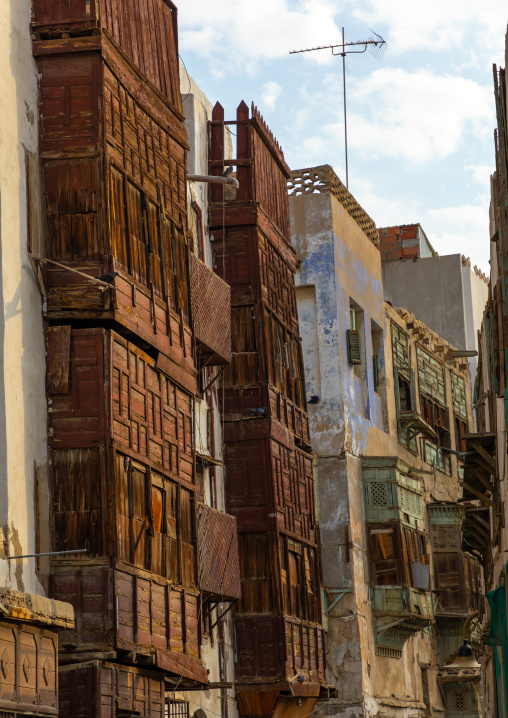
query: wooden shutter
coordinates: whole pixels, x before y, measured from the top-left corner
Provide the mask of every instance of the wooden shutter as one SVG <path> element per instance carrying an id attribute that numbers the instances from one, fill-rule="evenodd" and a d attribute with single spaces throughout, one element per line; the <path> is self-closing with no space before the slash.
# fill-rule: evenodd
<path id="1" fill-rule="evenodd" d="M 360 331 L 351 329 L 347 331 L 347 340 L 348 362 L 353 365 L 357 365 L 361 364 L 360 337 Z"/>
<path id="2" fill-rule="evenodd" d="M 145 236 L 143 210 L 143 202 L 141 193 L 131 182 L 126 182 L 127 205 L 129 226 L 131 265 L 131 273 L 136 280 L 148 287 L 147 274 L 147 247 L 145 241 Z"/>
<path id="3" fill-rule="evenodd" d="M 166 494 L 166 515 L 167 537 L 167 548 L 165 556 L 166 564 L 166 577 L 175 583 L 179 583 L 178 558 L 178 485 L 171 481 L 165 482 Z"/>
<path id="4" fill-rule="evenodd" d="M 374 385 L 374 389 L 377 393 L 377 391 L 379 387 L 379 358 L 377 354 L 373 355 L 373 371 Z"/>
<path id="5" fill-rule="evenodd" d="M 121 172 L 112 167 L 110 178 L 111 200 L 110 223 L 111 221 L 111 241 L 116 262 L 126 271 L 129 272 L 129 250 L 127 238 L 127 230 L 126 221 L 127 215 L 125 203 L 124 178 Z"/>
<path id="6" fill-rule="evenodd" d="M 180 528 L 181 562 L 181 568 L 182 584 L 186 586 L 196 587 L 195 552 L 195 536 L 194 513 L 194 504 L 191 493 L 182 487 L 180 487 Z"/>
<path id="7" fill-rule="evenodd" d="M 372 583 L 375 585 L 399 585 L 398 568 L 398 563 L 396 549 L 396 541 L 393 528 L 383 527 L 376 528 L 372 526 L 369 530 L 369 539 L 371 559 L 372 575 Z"/>

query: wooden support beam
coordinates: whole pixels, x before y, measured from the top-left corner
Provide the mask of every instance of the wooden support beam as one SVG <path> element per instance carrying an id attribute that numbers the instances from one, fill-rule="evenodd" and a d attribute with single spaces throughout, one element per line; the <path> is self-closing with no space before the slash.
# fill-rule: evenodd
<path id="1" fill-rule="evenodd" d="M 497 467 L 496 462 L 490 454 L 483 448 L 479 442 L 472 440 L 467 441 L 471 447 L 481 456 L 489 467 L 492 474 L 497 476 Z"/>
<path id="2" fill-rule="evenodd" d="M 486 496 L 466 482 L 464 480 L 464 487 L 479 499 L 486 503 L 488 505 L 494 507 L 494 502 L 490 498 Z"/>

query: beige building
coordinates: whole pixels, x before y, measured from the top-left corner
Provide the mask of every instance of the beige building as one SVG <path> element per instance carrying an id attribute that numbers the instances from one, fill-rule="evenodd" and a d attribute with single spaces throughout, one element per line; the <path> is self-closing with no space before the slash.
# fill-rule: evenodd
<path id="1" fill-rule="evenodd" d="M 442 668 L 452 660 L 460 644 L 463 622 L 477 607 L 482 588 L 481 553 L 473 543 L 474 532 L 466 521 L 467 508 L 475 502 L 463 499 L 460 475 L 474 472 L 458 454 L 464 452 L 472 421 L 467 361 L 409 311 L 385 303 L 377 228 L 328 165 L 294 172 L 290 198 L 292 236 L 299 263 L 297 297 L 318 488 L 325 590 L 323 600 L 327 623 L 327 678 L 332 690 L 330 701 L 322 706 L 322 714 L 358 718 L 365 716 L 480 716 L 479 672 L 469 675 L 467 683 Z M 471 639 L 479 652 L 479 628 L 473 627 Z"/>

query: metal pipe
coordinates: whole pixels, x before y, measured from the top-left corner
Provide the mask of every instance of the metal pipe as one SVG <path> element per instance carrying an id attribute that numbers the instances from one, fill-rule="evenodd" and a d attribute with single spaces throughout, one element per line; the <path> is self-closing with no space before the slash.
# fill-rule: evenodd
<path id="1" fill-rule="evenodd" d="M 477 610 L 469 615 L 464 624 L 462 634 L 463 641 L 467 641 L 469 629 L 469 627 L 471 623 L 474 619 L 478 617 L 479 613 Z"/>
<path id="2" fill-rule="evenodd" d="M 237 179 L 233 177 L 214 176 L 206 175 L 201 175 L 187 174 L 187 180 L 193 182 L 203 182 L 208 183 L 227 184 L 232 185 L 235 189 L 239 189 L 239 184 Z"/>
<path id="3" fill-rule="evenodd" d="M 345 42 L 344 27 L 342 27 L 342 44 L 343 50 L 342 54 L 343 64 L 343 89 L 344 111 L 344 120 L 345 142 L 345 155 L 346 177 L 346 187 L 348 190 L 348 158 L 347 125 L 346 93 L 346 79 L 345 72 L 346 74 L 345 59 L 346 55 L 345 46 Z"/>
<path id="4" fill-rule="evenodd" d="M 13 556 L 6 556 L 2 558 L 9 560 L 15 560 L 27 558 L 34 558 L 42 556 L 61 555 L 68 554 L 81 553 L 88 552 L 88 549 L 82 549 L 78 550 L 71 550 L 52 552 L 31 554 L 27 555 Z"/>

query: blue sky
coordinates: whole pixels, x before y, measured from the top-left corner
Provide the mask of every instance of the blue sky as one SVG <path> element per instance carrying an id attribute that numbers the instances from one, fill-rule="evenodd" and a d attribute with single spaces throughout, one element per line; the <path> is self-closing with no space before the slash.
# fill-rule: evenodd
<path id="1" fill-rule="evenodd" d="M 345 182 L 342 82 L 342 60 L 327 50 L 301 55 L 289 55 L 290 50 L 340 42 L 342 25 L 348 42 L 366 39 L 373 30 L 387 40 L 387 48 L 381 63 L 368 53 L 349 56 L 346 65 L 349 149 L 349 189 L 378 226 L 419 222 L 439 254 L 462 253 L 488 273 L 489 246 L 488 215 L 491 174 L 494 168 L 493 132 L 495 127 L 492 64 L 505 66 L 504 46 L 508 15 L 506 0 L 492 0 L 482 8 L 476 0 L 427 0 L 419 4 L 401 0 L 256 0 L 179 0 L 180 54 L 188 71 L 213 103 L 218 99 L 225 108 L 227 119 L 235 119 L 237 106 L 242 99 L 255 102 L 283 148 L 287 162 L 294 169 L 329 163 Z"/>

